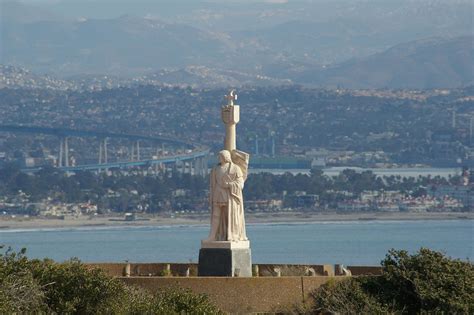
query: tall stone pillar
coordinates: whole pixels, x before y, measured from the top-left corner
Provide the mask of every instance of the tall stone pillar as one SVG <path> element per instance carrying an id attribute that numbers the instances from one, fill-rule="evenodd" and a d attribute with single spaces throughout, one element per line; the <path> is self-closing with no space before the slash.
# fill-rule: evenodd
<path id="1" fill-rule="evenodd" d="M 226 130 L 224 145 L 224 149 L 231 152 L 236 149 L 236 125 L 240 120 L 240 105 L 233 105 L 233 101 L 232 104 L 226 105 L 222 107 L 221 112 L 221 116 L 225 126 L 225 132 Z"/>

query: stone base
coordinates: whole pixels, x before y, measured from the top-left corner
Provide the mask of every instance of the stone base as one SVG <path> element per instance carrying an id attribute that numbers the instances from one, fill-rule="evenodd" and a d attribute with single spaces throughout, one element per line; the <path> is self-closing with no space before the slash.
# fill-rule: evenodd
<path id="1" fill-rule="evenodd" d="M 221 244 L 212 246 L 211 244 L 206 244 L 207 246 L 200 249 L 199 255 L 198 276 L 212 276 L 235 277 L 251 277 L 252 273 L 251 252 L 247 242 L 247 246 L 233 242 L 234 244 L 234 248 L 231 244 L 227 245 Z"/>
<path id="2" fill-rule="evenodd" d="M 250 242 L 249 240 L 243 241 L 214 241 L 202 240 L 201 243 L 201 248 L 211 248 L 232 249 L 249 249 L 250 247 Z"/>

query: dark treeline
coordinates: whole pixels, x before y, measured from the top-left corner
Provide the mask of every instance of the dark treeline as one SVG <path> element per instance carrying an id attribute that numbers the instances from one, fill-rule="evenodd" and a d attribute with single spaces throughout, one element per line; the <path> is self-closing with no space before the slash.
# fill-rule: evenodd
<path id="1" fill-rule="evenodd" d="M 125 174 L 117 172 L 109 176 L 104 173 L 98 174 L 90 172 L 78 172 L 74 174 L 67 174 L 55 168 L 45 168 L 31 175 L 23 173 L 17 167 L 10 165 L 0 170 L 0 196 L 11 196 L 16 194 L 20 191 L 28 195 L 31 202 L 36 202 L 49 197 L 55 201 L 68 203 L 89 202 L 97 204 L 100 209 L 111 209 L 119 212 L 137 208 L 140 204 L 147 212 L 157 212 L 171 206 L 186 207 L 183 202 L 195 202 L 203 197 L 208 185 L 206 179 L 198 176 L 192 176 L 188 174 L 174 173 L 167 176 L 146 176 L 139 174 Z M 180 197 L 173 197 L 173 193 L 178 190 L 184 190 L 186 198 Z M 175 204 L 171 205 L 172 200 Z"/>
<path id="2" fill-rule="evenodd" d="M 108 209 L 121 212 L 139 209 L 148 212 L 155 212 L 171 210 L 201 210 L 207 208 L 208 178 L 178 173 L 152 176 L 133 171 L 128 173 L 114 172 L 108 175 L 103 173 L 79 172 L 75 174 L 67 174 L 55 168 L 45 168 L 32 175 L 21 172 L 19 168 L 13 165 L 9 165 L 0 170 L 0 197 L 13 197 L 18 195 L 20 191 L 27 195 L 29 202 L 37 202 L 49 197 L 54 202 L 64 202 L 69 203 L 90 202 L 98 205 L 99 210 Z M 281 175 L 274 175 L 267 173 L 251 174 L 246 182 L 244 193 L 247 200 L 277 199 L 301 192 L 318 195 L 322 204 L 329 204 L 346 199 L 356 199 L 362 191 L 398 191 L 416 197 L 424 195 L 435 185 L 458 183 L 460 179 L 456 176 L 449 179 L 433 177 L 403 178 L 399 176 L 378 177 L 370 171 L 360 172 L 348 169 L 337 176 L 331 177 L 325 175 L 319 170 L 314 170 L 308 175 L 301 174 L 295 175 L 288 173 Z"/>
<path id="3" fill-rule="evenodd" d="M 254 174 L 250 176 L 246 183 L 246 199 L 259 199 L 263 196 L 280 196 L 286 193 L 290 195 L 299 192 L 305 192 L 308 194 L 315 194 L 320 196 L 320 200 L 324 203 L 328 203 L 348 198 L 357 198 L 361 192 L 371 190 L 379 191 L 383 190 L 388 191 L 399 191 L 416 197 L 426 194 L 430 186 L 444 184 L 454 184 L 459 182 L 460 178 L 456 176 L 449 179 L 443 178 L 439 176 L 433 177 L 428 176 L 415 178 L 411 177 L 392 176 L 378 177 L 372 171 L 357 172 L 350 169 L 346 169 L 337 176 L 331 177 L 323 174 L 322 170 L 312 170 L 310 175 L 299 174 L 295 175 L 288 173 L 281 175 L 273 175 L 268 173 Z"/>

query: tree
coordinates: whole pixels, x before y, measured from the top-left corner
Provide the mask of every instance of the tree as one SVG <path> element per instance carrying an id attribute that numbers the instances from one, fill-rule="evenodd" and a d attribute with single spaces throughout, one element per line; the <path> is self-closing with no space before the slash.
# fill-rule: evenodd
<path id="1" fill-rule="evenodd" d="M 474 267 L 471 262 L 452 259 L 439 252 L 421 248 L 418 252 L 412 255 L 403 250 L 390 250 L 382 262 L 383 271 L 381 276 L 374 276 L 354 277 L 335 283 L 329 283 L 322 286 L 312 293 L 314 305 L 312 312 L 318 314 L 322 314 L 328 311 L 334 313 L 361 313 L 432 314 L 472 314 L 474 310 Z"/>

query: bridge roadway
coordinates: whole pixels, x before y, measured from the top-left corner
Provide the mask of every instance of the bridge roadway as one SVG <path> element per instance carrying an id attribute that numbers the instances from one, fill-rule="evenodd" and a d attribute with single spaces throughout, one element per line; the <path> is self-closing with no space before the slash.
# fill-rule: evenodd
<path id="1" fill-rule="evenodd" d="M 197 159 L 202 158 L 206 159 L 209 154 L 209 149 L 204 149 L 200 151 L 195 151 L 191 153 L 187 154 L 176 155 L 163 157 L 156 159 L 152 159 L 136 161 L 132 161 L 114 162 L 98 164 L 89 164 L 73 166 L 65 167 L 59 167 L 59 169 L 68 172 L 83 171 L 87 170 L 92 171 L 96 170 L 113 169 L 121 169 L 133 167 L 145 166 L 149 166 L 159 164 L 165 164 L 188 161 L 193 161 Z M 35 172 L 41 170 L 41 167 L 33 167 L 31 168 L 24 168 L 23 171 L 30 172 Z M 207 165 L 203 166 L 207 168 Z"/>
<path id="2" fill-rule="evenodd" d="M 161 157 L 157 159 L 103 163 L 79 165 L 75 166 L 62 166 L 58 168 L 64 171 L 69 172 L 88 170 L 97 170 L 136 167 L 143 166 L 149 166 L 159 164 L 166 164 L 187 161 L 193 161 L 200 160 L 200 169 L 207 168 L 207 158 L 209 154 L 209 149 L 204 147 L 199 147 L 191 143 L 181 140 L 165 137 L 157 137 L 127 134 L 81 130 L 62 128 L 38 127 L 32 126 L 0 125 L 0 132 L 22 133 L 43 134 L 61 137 L 66 137 L 70 136 L 75 137 L 117 138 L 127 139 L 135 141 L 142 140 L 157 142 L 163 142 L 173 144 L 193 150 L 189 153 Z M 24 171 L 29 172 L 39 171 L 42 167 L 34 167 L 30 168 L 25 168 Z"/>

